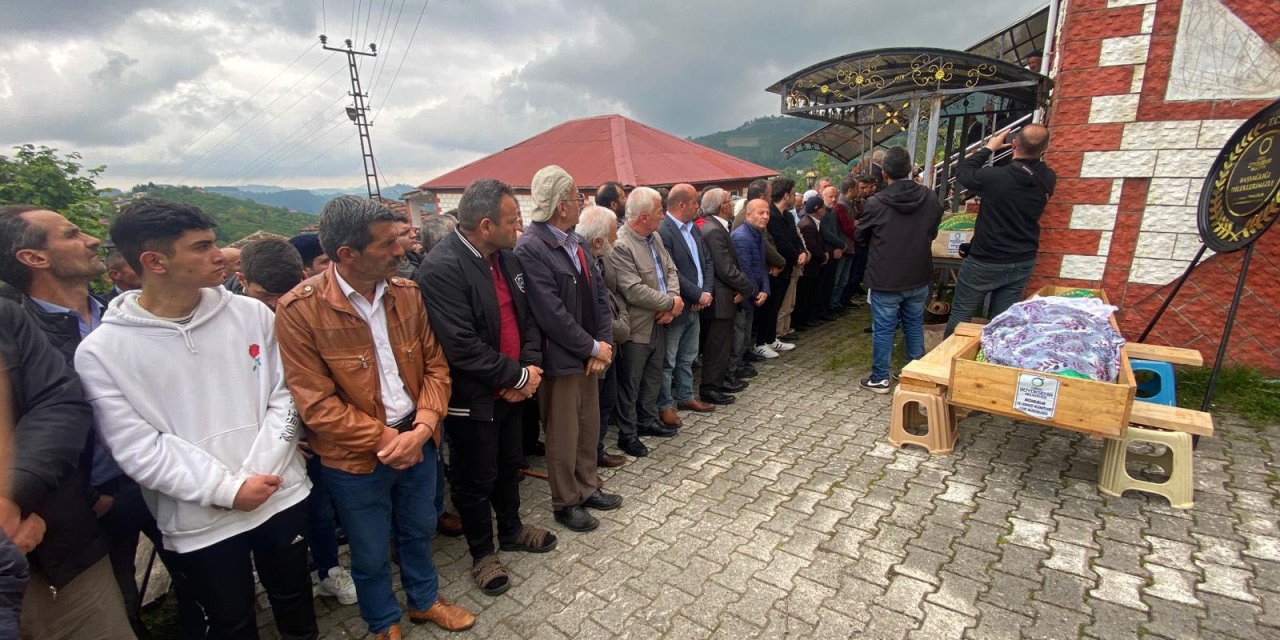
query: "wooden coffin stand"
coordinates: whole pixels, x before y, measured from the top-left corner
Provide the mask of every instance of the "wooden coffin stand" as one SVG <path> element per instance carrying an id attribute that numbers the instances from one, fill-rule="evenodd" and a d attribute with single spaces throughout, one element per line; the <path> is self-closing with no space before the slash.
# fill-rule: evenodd
<path id="1" fill-rule="evenodd" d="M 1212 417 L 1207 413 L 1135 400 L 1137 387 L 1129 358 L 1203 367 L 1203 358 L 1198 351 L 1128 342 L 1121 350 L 1121 365 L 1117 382 L 1109 383 L 1044 373 L 977 361 L 982 325 L 962 322 L 954 333 L 921 359 L 908 363 L 894 392 L 889 440 L 896 448 L 909 444 L 925 448 L 932 454 L 951 454 L 957 441 L 956 408 L 971 409 L 1075 431 L 1106 439 L 1099 469 L 1099 490 L 1115 497 L 1130 489 L 1166 496 L 1174 508 L 1192 507 L 1192 436 L 1213 436 Z M 1164 483 L 1132 479 L 1124 465 L 1129 459 L 1157 465 L 1169 475 Z M 1133 441 L 1164 445 L 1166 453 L 1154 457 L 1128 451 Z M 1047 285 L 1035 293 L 1043 297 L 1081 290 Z M 1092 295 L 1110 303 L 1103 290 L 1089 290 Z M 1040 394 L 1039 389 L 1056 388 L 1056 393 Z"/>

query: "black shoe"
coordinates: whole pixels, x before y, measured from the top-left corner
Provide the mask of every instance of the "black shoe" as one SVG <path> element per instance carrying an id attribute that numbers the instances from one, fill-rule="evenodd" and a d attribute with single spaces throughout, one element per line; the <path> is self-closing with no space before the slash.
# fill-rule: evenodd
<path id="1" fill-rule="evenodd" d="M 747 349 L 744 353 L 743 358 L 745 362 L 759 362 L 765 360 L 765 358 L 755 353 L 753 349 Z"/>
<path id="2" fill-rule="evenodd" d="M 623 499 L 620 495 L 606 493 L 598 489 L 581 504 L 582 508 L 604 511 L 608 511 L 616 509 L 622 505 Z"/>
<path id="3" fill-rule="evenodd" d="M 863 329 L 863 333 L 870 334 L 873 332 L 873 328 L 869 326 Z"/>
<path id="4" fill-rule="evenodd" d="M 861 308 L 861 303 L 852 300 L 848 300 L 841 303 L 842 307 L 847 310 L 855 310 Z"/>
<path id="5" fill-rule="evenodd" d="M 840 315 L 833 313 L 828 313 L 824 315 L 823 314 L 822 319 L 827 322 L 833 321 L 839 319 Z"/>
<path id="6" fill-rule="evenodd" d="M 545 456 L 546 451 L 545 446 L 541 441 L 535 441 L 531 444 L 524 446 L 525 455 L 532 456 Z"/>
<path id="7" fill-rule="evenodd" d="M 727 405 L 732 404 L 737 400 L 734 397 L 713 389 L 709 389 L 704 391 L 700 394 L 702 401 L 716 405 Z"/>
<path id="8" fill-rule="evenodd" d="M 627 454 L 637 458 L 649 456 L 649 449 L 638 439 L 620 439 L 618 445 L 620 450 Z"/>
<path id="9" fill-rule="evenodd" d="M 749 386 L 749 383 L 735 377 L 727 377 L 725 381 L 720 386 L 720 391 L 727 393 L 739 393 L 744 390 Z"/>
<path id="10" fill-rule="evenodd" d="M 587 532 L 595 529 L 599 526 L 599 521 L 581 506 L 571 506 L 564 509 L 554 510 L 554 519 L 569 529 L 576 532 Z"/>
<path id="11" fill-rule="evenodd" d="M 678 434 L 678 429 L 665 426 L 666 425 L 657 425 L 653 426 L 641 426 L 638 430 L 638 435 L 661 437 L 673 437 Z"/>
<path id="12" fill-rule="evenodd" d="M 743 363 L 735 373 L 736 377 L 742 379 L 752 378 L 758 376 L 758 371 L 753 365 Z"/>

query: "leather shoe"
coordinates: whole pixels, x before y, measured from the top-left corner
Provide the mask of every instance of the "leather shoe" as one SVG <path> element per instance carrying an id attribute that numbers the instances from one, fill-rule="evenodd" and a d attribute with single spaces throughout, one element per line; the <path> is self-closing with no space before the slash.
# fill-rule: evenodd
<path id="1" fill-rule="evenodd" d="M 747 349 L 743 356 L 744 361 L 749 363 L 752 362 L 759 362 L 764 360 L 765 358 L 757 354 L 751 349 Z"/>
<path id="2" fill-rule="evenodd" d="M 674 429 L 682 426 L 682 421 L 673 406 L 660 411 L 659 416 L 662 424 Z"/>
<path id="3" fill-rule="evenodd" d="M 701 393 L 701 397 L 706 402 L 715 405 L 727 405 L 732 404 L 737 400 L 734 397 L 713 389 L 709 389 Z"/>
<path id="4" fill-rule="evenodd" d="M 401 627 L 397 624 L 393 624 L 387 629 L 374 635 L 374 640 L 402 640 L 402 634 Z"/>
<path id="5" fill-rule="evenodd" d="M 736 377 L 742 379 L 752 378 L 758 376 L 758 370 L 752 365 L 744 363 L 738 369 L 735 373 Z"/>
<path id="6" fill-rule="evenodd" d="M 448 537 L 457 537 L 463 535 L 463 528 L 460 516 L 456 514 L 446 511 L 438 518 L 437 525 L 437 532 Z"/>
<path id="7" fill-rule="evenodd" d="M 697 398 L 691 398 L 690 400 L 678 403 L 677 408 L 684 410 L 689 410 L 701 413 L 706 413 L 714 411 L 715 406 L 707 402 L 702 401 Z"/>
<path id="8" fill-rule="evenodd" d="M 444 598 L 440 597 L 430 608 L 421 611 L 410 609 L 408 613 L 411 622 L 415 624 L 422 624 L 431 622 L 443 629 L 449 631 L 461 631 L 469 629 L 474 625 L 475 615 L 458 605 L 447 602 Z"/>
<path id="9" fill-rule="evenodd" d="M 608 453 L 607 452 L 597 458 L 597 467 L 614 468 L 622 466 L 628 462 L 624 456 Z"/>
<path id="10" fill-rule="evenodd" d="M 646 457 L 649 453 L 649 449 L 638 439 L 630 439 L 620 440 L 618 444 L 620 450 L 629 455 L 636 457 Z"/>
<path id="11" fill-rule="evenodd" d="M 621 495 L 606 493 L 598 489 L 580 505 L 585 508 L 603 511 L 608 511 L 616 509 L 622 505 L 623 499 Z"/>
<path id="12" fill-rule="evenodd" d="M 554 519 L 569 529 L 576 532 L 587 532 L 596 529 L 599 523 L 598 519 L 588 513 L 582 506 L 576 505 L 554 511 Z"/>
<path id="13" fill-rule="evenodd" d="M 638 428 L 638 435 L 661 437 L 675 437 L 678 433 L 678 429 L 674 427 L 668 427 L 660 424 L 651 426 L 642 426 Z"/>
<path id="14" fill-rule="evenodd" d="M 727 377 L 725 381 L 720 386 L 720 390 L 725 393 L 738 393 L 746 389 L 749 385 L 749 383 L 736 377 Z"/>

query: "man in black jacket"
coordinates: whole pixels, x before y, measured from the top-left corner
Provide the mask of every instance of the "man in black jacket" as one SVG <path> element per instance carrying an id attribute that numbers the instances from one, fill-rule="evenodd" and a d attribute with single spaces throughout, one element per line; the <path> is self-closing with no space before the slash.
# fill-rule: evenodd
<path id="1" fill-rule="evenodd" d="M 866 280 L 870 292 L 873 321 L 873 363 L 870 376 L 861 380 L 860 387 L 882 395 L 890 390 L 890 365 L 894 335 L 901 320 L 908 360 L 918 359 L 924 356 L 923 316 L 933 274 L 931 243 L 937 234 L 943 207 L 934 192 L 910 180 L 912 162 L 905 149 L 896 146 L 885 153 L 882 165 L 887 186 L 868 200 L 855 233 L 855 242 L 869 250 Z"/>
<path id="2" fill-rule="evenodd" d="M 780 272 L 769 276 L 771 292 L 764 305 L 755 311 L 757 339 L 756 354 L 768 357 L 777 357 L 777 352 L 772 348 L 780 343 L 777 334 L 779 311 L 787 290 L 791 286 L 793 269 L 797 267 L 803 268 L 809 259 L 795 225 L 789 214 L 782 213 L 795 205 L 795 182 L 785 177 L 777 177 L 771 181 L 771 203 L 767 232 L 785 263 Z"/>
<path id="3" fill-rule="evenodd" d="M 59 431 L 42 435 L 69 447 L 78 443 L 68 428 L 76 430 L 79 448 L 71 459 L 51 460 L 29 450 L 41 463 L 60 468 L 61 482 L 47 488 L 50 492 L 41 509 L 29 509 L 19 501 L 25 512 L 38 511 L 49 525 L 45 541 L 33 555 L 32 586 L 43 582 L 58 590 L 73 589 L 67 597 L 51 598 L 46 588 L 29 595 L 22 623 L 24 632 L 44 636 L 48 632 L 91 635 L 107 623 L 109 629 L 118 617 L 125 622 L 123 633 L 147 633 L 136 617 L 138 594 L 134 579 L 134 555 L 140 530 L 154 534 L 153 541 L 159 543 L 159 533 L 137 487 L 117 466 L 108 452 L 93 440 L 91 411 L 77 425 L 60 425 Z M 33 205 L 12 205 L 0 209 L 0 277 L 22 292 L 21 305 L 70 370 L 77 344 L 100 323 L 105 304 L 89 293 L 88 283 L 107 271 L 99 251 L 101 243 L 59 214 Z M 95 575 L 103 570 L 108 577 L 107 594 L 100 594 Z M 113 571 L 119 587 L 110 581 Z M 126 620 L 126 610 L 136 614 Z M 75 602 L 83 596 L 90 602 Z M 102 517 L 102 528 L 95 516 Z"/>
<path id="4" fill-rule="evenodd" d="M 81 460 L 92 426 L 92 412 L 75 373 L 26 312 L 9 301 L 0 301 L 0 358 L 8 368 L 9 392 L 15 401 L 13 480 L 9 495 L 0 497 L 0 526 L 28 555 L 31 571 L 23 601 L 21 620 L 22 638 L 133 637 L 107 555 L 108 545 L 100 530 L 88 496 Z M 42 539 L 29 537 L 22 532 L 43 519 L 47 527 Z"/>
<path id="5" fill-rule="evenodd" d="M 1019 130 L 1012 143 L 1014 160 L 1003 166 L 984 166 L 994 153 L 1008 146 L 1005 131 L 993 136 L 986 146 L 963 160 L 957 168 L 957 179 L 964 187 L 982 196 L 974 237 L 959 271 L 946 335 L 950 335 L 958 324 L 970 320 L 987 294 L 991 295 L 990 318 L 1002 313 L 1019 300 L 1034 269 L 1039 242 L 1040 218 L 1056 185 L 1056 174 L 1041 159 L 1049 143 L 1050 134 L 1047 128 L 1039 124 L 1030 124 Z"/>
<path id="6" fill-rule="evenodd" d="M 701 207 L 706 217 L 700 233 L 713 265 L 713 298 L 711 306 L 702 312 L 708 328 L 702 344 L 703 362 L 700 394 L 702 401 L 714 404 L 732 404 L 736 399 L 728 394 L 742 391 L 748 386 L 747 382 L 739 379 L 729 369 L 735 337 L 734 323 L 741 302 L 755 299 L 757 292 L 751 281 L 741 270 L 737 252 L 728 232 L 733 216 L 733 204 L 727 191 L 716 188 L 704 194 Z"/>
<path id="7" fill-rule="evenodd" d="M 700 208 L 696 190 L 690 184 L 678 184 L 672 187 L 667 199 L 667 210 L 659 229 L 659 235 L 677 269 L 681 296 L 690 312 L 676 317 L 667 327 L 662 382 L 659 388 L 658 408 L 664 424 L 678 423 L 677 409 L 707 412 L 714 410 L 714 405 L 694 397 L 692 364 L 699 351 L 700 323 L 700 312 L 712 303 L 713 273 L 712 260 L 702 240 L 701 232 L 695 223 Z"/>
<path id="8" fill-rule="evenodd" d="M 499 547 L 505 551 L 547 552 L 556 547 L 557 539 L 550 531 L 521 523 L 518 472 L 523 463 L 521 403 L 533 396 L 541 382 L 541 335 L 530 314 L 522 265 L 511 250 L 515 245 L 519 210 L 511 187 L 495 179 L 479 179 L 467 187 L 458 205 L 459 228 L 442 239 L 426 257 L 417 275 L 429 318 L 450 366 L 453 383 L 445 425 L 450 444 L 453 502 L 459 513 L 473 561 L 472 575 L 485 594 L 498 595 L 510 587 L 509 577 L 501 566 L 494 546 L 490 510 L 496 515 Z"/>

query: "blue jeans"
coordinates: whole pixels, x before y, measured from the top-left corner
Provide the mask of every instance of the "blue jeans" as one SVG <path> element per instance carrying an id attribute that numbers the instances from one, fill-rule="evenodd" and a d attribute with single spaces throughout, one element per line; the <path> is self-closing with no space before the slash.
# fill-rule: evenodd
<path id="1" fill-rule="evenodd" d="M 834 286 L 829 304 L 834 306 L 842 303 L 849 298 L 843 294 L 849 282 L 854 260 L 852 255 L 844 255 L 837 264 L 835 268 L 835 277 Z"/>
<path id="2" fill-rule="evenodd" d="M 945 335 L 950 337 L 959 323 L 970 321 L 986 296 L 992 295 L 988 315 L 991 319 L 1002 313 L 1015 303 L 1022 299 L 1023 292 L 1034 270 L 1035 260 L 1003 264 L 981 262 L 970 257 L 963 261 L 959 270 L 950 313 Z"/>
<path id="3" fill-rule="evenodd" d="M 895 332 L 900 322 L 904 335 L 907 359 L 914 360 L 924 356 L 923 318 L 925 305 L 929 297 L 930 285 L 925 285 L 915 289 L 893 292 L 871 290 L 873 348 L 873 359 L 871 380 L 877 382 L 888 379 Z"/>
<path id="4" fill-rule="evenodd" d="M 698 353 L 700 330 L 700 315 L 687 309 L 668 325 L 666 340 L 666 354 L 664 359 L 662 381 L 659 391 L 658 406 L 659 410 L 674 407 L 677 402 L 686 402 L 693 399 L 693 387 L 692 364 Z"/>
<path id="5" fill-rule="evenodd" d="M 408 606 L 413 610 L 425 610 L 435 603 L 438 593 L 438 576 L 431 557 L 431 538 L 436 530 L 435 500 L 437 477 L 437 458 L 435 444 L 429 442 L 423 449 L 423 462 L 400 472 L 380 463 L 368 474 L 353 474 L 325 466 L 321 469 L 348 536 L 353 578 L 357 590 L 359 611 L 372 634 L 382 632 L 400 620 L 401 610 L 392 586 L 390 539 L 394 531 L 398 563 Z"/>

